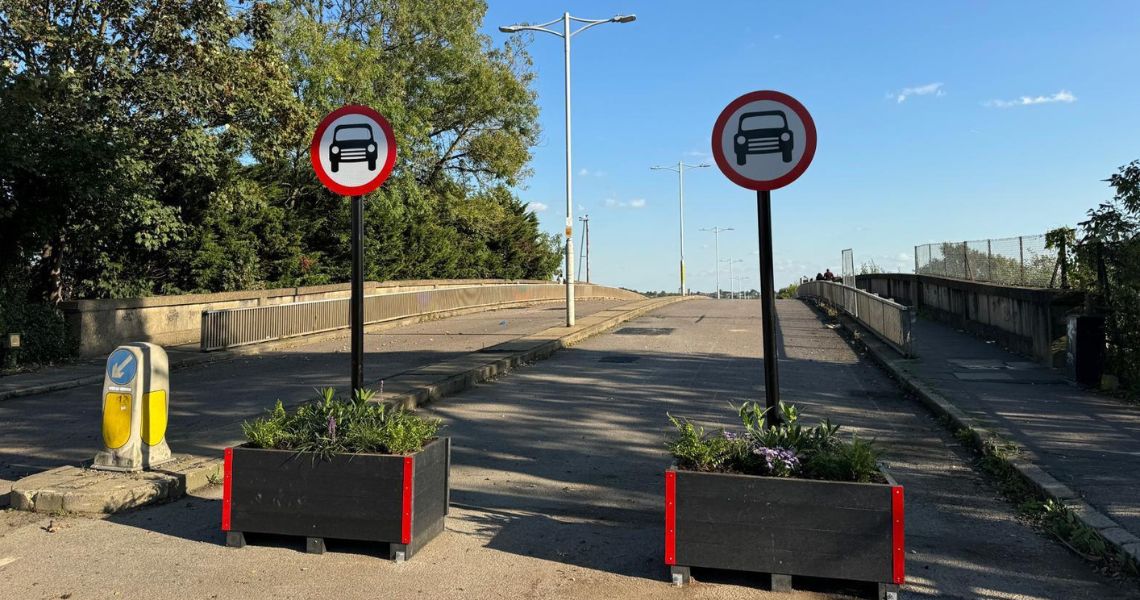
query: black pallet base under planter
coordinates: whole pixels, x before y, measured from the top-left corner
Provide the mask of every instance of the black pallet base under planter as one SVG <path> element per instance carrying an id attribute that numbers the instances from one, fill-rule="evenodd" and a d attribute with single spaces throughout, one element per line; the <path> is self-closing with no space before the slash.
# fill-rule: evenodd
<path id="1" fill-rule="evenodd" d="M 411 455 L 337 454 L 326 460 L 312 453 L 239 447 L 225 449 L 222 528 L 227 534 L 226 544 L 237 548 L 245 545 L 245 533 L 264 533 L 305 537 L 307 550 L 313 553 L 324 553 L 326 538 L 388 543 L 390 557 L 398 562 L 409 559 L 443 530 L 449 503 L 450 438 L 440 438 L 428 443 L 421 451 Z"/>
<path id="2" fill-rule="evenodd" d="M 691 566 L 771 574 L 773 591 L 790 591 L 793 575 L 876 584 L 878 600 L 895 600 L 904 581 L 904 490 L 884 471 L 888 484 L 839 482 L 686 471 L 672 468 L 666 471 L 666 523 L 665 558 L 675 584 L 683 585 L 689 581 Z"/>

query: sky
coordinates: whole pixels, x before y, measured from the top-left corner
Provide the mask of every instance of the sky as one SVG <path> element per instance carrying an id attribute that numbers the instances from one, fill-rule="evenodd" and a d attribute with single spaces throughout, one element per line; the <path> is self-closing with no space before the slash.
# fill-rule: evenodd
<path id="1" fill-rule="evenodd" d="M 650 166 L 708 162 L 712 166 L 685 171 L 684 240 L 687 283 L 691 290 L 714 291 L 716 272 L 714 234 L 701 228 L 734 228 L 720 235 L 720 259 L 732 261 L 745 289 L 759 288 L 756 194 L 729 181 L 710 158 L 714 119 L 734 98 L 754 90 L 779 90 L 799 100 L 811 114 L 819 134 L 815 159 L 799 180 L 772 192 L 775 281 L 777 288 L 829 268 L 838 273 L 842 249 L 853 249 L 856 267 L 869 261 L 888 271 L 913 272 L 915 244 L 1037 234 L 1082 221 L 1086 211 L 1113 196 L 1104 179 L 1140 154 L 1140 2 L 796 2 L 562 1 L 490 0 L 484 30 L 498 44 L 506 39 L 498 25 L 549 22 L 568 10 L 574 16 L 594 19 L 634 13 L 636 22 L 603 24 L 572 37 L 571 72 L 575 255 L 581 243 L 579 216 L 590 214 L 591 280 L 641 290 L 678 290 L 680 254 L 678 182 L 675 172 L 650 170 Z M 542 135 L 533 152 L 533 175 L 515 190 L 539 217 L 543 231 L 561 234 L 566 220 L 563 40 L 537 32 L 527 46 L 534 62 Z M 728 265 L 721 262 L 721 288 L 728 289 Z"/>

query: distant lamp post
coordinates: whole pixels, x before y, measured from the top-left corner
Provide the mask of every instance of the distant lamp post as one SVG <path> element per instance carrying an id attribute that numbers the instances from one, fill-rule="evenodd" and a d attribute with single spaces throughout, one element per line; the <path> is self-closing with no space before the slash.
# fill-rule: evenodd
<path id="1" fill-rule="evenodd" d="M 738 287 L 738 291 L 741 299 L 746 299 L 750 296 L 744 290 L 743 282 L 750 281 L 750 277 L 737 277 Z"/>
<path id="2" fill-rule="evenodd" d="M 684 181 L 683 174 L 685 169 L 706 168 L 711 166 L 705 163 L 694 165 L 687 165 L 683 161 L 679 161 L 676 167 L 670 166 L 657 166 L 651 167 L 651 170 L 663 170 L 672 171 L 678 173 L 679 179 L 680 248 L 680 292 L 682 296 L 686 295 L 685 276 L 684 229 L 684 190 L 683 185 Z"/>
<path id="3" fill-rule="evenodd" d="M 730 274 L 729 273 L 730 289 L 730 299 L 734 299 L 735 294 L 733 284 L 734 277 L 733 276 L 733 264 L 738 263 L 742 263 L 744 259 L 724 259 L 722 262 L 728 263 Z"/>
<path id="4" fill-rule="evenodd" d="M 538 31 L 548 33 L 564 39 L 565 92 L 566 184 L 566 211 L 565 234 L 566 238 L 565 257 L 566 306 L 567 326 L 574 326 L 575 320 L 573 258 L 572 223 L 573 214 L 572 209 L 571 123 L 570 68 L 570 41 L 572 37 L 587 29 L 605 23 L 630 23 L 636 19 L 635 15 L 618 15 L 609 19 L 593 20 L 573 17 L 566 11 L 561 18 L 537 25 L 518 24 L 498 27 L 500 32 L 507 33 L 514 33 L 522 31 Z M 546 28 L 560 21 L 562 22 L 562 32 Z M 570 30 L 572 21 L 586 24 L 575 31 Z"/>
<path id="5" fill-rule="evenodd" d="M 721 293 L 719 275 L 720 271 L 719 244 L 719 233 L 725 231 L 734 231 L 734 229 L 730 227 L 728 228 L 715 227 L 711 228 L 702 228 L 701 231 L 710 231 L 714 232 L 716 253 L 716 260 L 715 264 L 716 270 L 716 283 L 717 289 L 716 294 L 717 300 L 721 299 Z"/>

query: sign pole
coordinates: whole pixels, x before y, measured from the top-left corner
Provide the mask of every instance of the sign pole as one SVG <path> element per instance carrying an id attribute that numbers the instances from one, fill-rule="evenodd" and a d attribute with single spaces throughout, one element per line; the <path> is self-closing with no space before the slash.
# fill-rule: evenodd
<path id="1" fill-rule="evenodd" d="M 769 190 L 757 191 L 760 266 L 763 349 L 763 359 L 765 371 L 766 412 L 765 417 L 766 426 L 773 427 L 782 421 L 779 405 L 780 400 L 775 327 L 775 302 L 772 235 L 771 204 L 771 195 Z"/>
<path id="2" fill-rule="evenodd" d="M 352 198 L 352 219 L 351 228 L 352 260 L 350 314 L 351 332 L 351 388 L 353 392 L 363 388 L 364 320 L 363 251 L 363 197 L 355 194 Z"/>

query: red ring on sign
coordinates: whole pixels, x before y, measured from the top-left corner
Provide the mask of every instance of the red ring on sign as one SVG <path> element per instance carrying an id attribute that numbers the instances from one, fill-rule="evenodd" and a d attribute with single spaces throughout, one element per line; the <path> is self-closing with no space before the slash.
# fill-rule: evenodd
<path id="1" fill-rule="evenodd" d="M 317 127 L 310 145 L 310 158 L 315 172 L 322 183 L 331 191 L 341 195 L 352 196 L 366 194 L 376 189 L 390 176 L 396 162 L 396 142 L 393 130 L 386 118 L 367 106 L 355 105 L 346 105 L 328 114 Z M 348 114 L 358 114 L 368 117 L 380 125 L 387 142 L 387 155 L 376 177 L 361 186 L 345 186 L 338 183 L 325 172 L 320 160 L 320 141 L 326 129 L 337 119 Z"/>
<path id="2" fill-rule="evenodd" d="M 712 136 L 712 152 L 719 169 L 733 182 L 745 188 L 760 191 L 769 191 L 786 186 L 801 176 L 811 163 L 815 153 L 817 140 L 815 124 L 807 110 L 800 102 L 784 93 L 768 90 L 747 93 L 732 101 L 719 115 L 714 126 Z M 734 170 L 725 156 L 721 142 L 724 130 L 731 115 L 745 104 L 762 100 L 775 101 L 792 109 L 801 120 L 805 128 L 806 146 L 799 162 L 789 172 L 778 178 L 771 180 L 756 180 L 747 178 Z"/>

